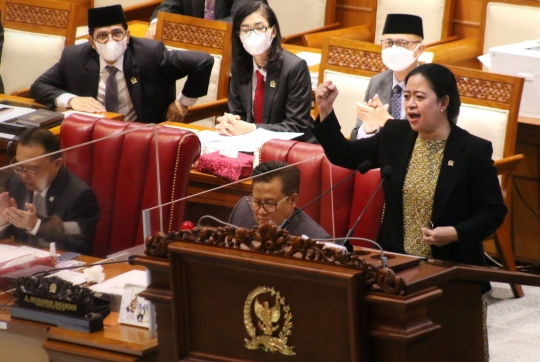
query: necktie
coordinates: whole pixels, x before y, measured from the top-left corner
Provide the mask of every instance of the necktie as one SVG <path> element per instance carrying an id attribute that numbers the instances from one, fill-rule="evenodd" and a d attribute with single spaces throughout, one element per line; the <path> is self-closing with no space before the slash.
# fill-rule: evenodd
<path id="1" fill-rule="evenodd" d="M 392 94 L 390 102 L 390 112 L 393 118 L 396 119 L 400 119 L 401 117 L 401 96 L 402 90 L 400 86 L 396 84 L 392 90 Z"/>
<path id="2" fill-rule="evenodd" d="M 264 76 L 257 69 L 256 73 L 257 79 L 257 86 L 255 92 L 253 106 L 254 123 L 258 124 L 262 123 L 263 116 L 264 102 L 264 91 L 265 85 Z"/>
<path id="3" fill-rule="evenodd" d="M 115 75 L 118 69 L 113 66 L 106 66 L 107 72 L 108 70 L 109 75 L 106 82 L 105 97 L 105 107 L 108 112 L 114 112 L 118 113 L 119 109 L 118 102 L 118 92 L 117 81 Z"/>
<path id="4" fill-rule="evenodd" d="M 34 205 L 36 209 L 36 213 L 41 216 L 45 217 L 47 216 L 47 212 L 46 207 L 45 200 L 42 195 L 38 193 L 34 197 Z"/>
<path id="5" fill-rule="evenodd" d="M 205 2 L 205 6 L 204 19 L 213 20 L 215 20 L 214 12 L 215 10 L 215 0 L 206 0 Z"/>

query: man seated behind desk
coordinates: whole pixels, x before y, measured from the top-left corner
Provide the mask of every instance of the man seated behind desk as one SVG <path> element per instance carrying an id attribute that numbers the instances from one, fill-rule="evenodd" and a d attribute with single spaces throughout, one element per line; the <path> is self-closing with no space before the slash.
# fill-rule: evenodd
<path id="1" fill-rule="evenodd" d="M 60 152 L 37 159 L 36 158 L 59 150 L 59 141 L 49 130 L 38 128 L 33 128 L 21 133 L 14 163 L 25 162 L 13 168 L 15 173 L 10 176 L 5 186 L 6 192 L 0 193 L 0 231 L 2 237 L 14 237 L 17 242 L 45 246 L 54 241 L 60 250 L 77 252 L 91 256 L 94 235 L 99 216 L 99 209 L 96 196 L 86 183 L 71 173 L 63 164 Z"/>
<path id="2" fill-rule="evenodd" d="M 131 37 L 121 5 L 88 9 L 89 34 L 87 43 L 66 47 L 59 61 L 37 79 L 31 87 L 31 95 L 37 101 L 50 107 L 71 108 L 78 111 L 93 112 L 114 112 L 123 114 L 126 121 L 136 121 L 146 123 L 158 123 L 165 120 L 182 121 L 187 111 L 187 107 L 193 105 L 199 97 L 206 95 L 213 63 L 213 57 L 205 52 L 185 51 L 168 51 L 162 42 Z M 179 98 L 175 101 L 176 87 L 176 79 L 189 76 Z"/>
<path id="3" fill-rule="evenodd" d="M 238 226 L 250 229 L 255 226 L 267 223 L 273 223 L 279 226 L 297 210 L 296 205 L 299 197 L 300 171 L 296 166 L 291 166 L 283 162 L 264 162 L 255 167 L 252 173 L 252 183 L 253 187 L 251 196 L 242 198 L 235 206 L 229 218 L 229 223 Z M 301 211 L 293 217 L 286 229 L 291 235 L 300 236 L 305 235 L 313 239 L 326 239 L 332 237 L 308 215 Z"/>

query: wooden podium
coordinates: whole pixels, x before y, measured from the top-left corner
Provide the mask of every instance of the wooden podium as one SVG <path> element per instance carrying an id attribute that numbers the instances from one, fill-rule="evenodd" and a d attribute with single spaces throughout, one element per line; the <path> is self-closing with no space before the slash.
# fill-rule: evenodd
<path id="1" fill-rule="evenodd" d="M 380 251 L 363 248 L 354 266 L 306 259 L 325 259 L 312 248 L 304 250 L 303 259 L 270 253 L 288 254 L 272 245 L 261 252 L 212 245 L 202 242 L 179 241 L 169 245 L 169 260 L 142 256 L 135 261 L 151 269 L 152 281 L 143 296 L 156 304 L 158 328 L 158 355 L 160 361 L 392 361 L 483 361 L 482 303 L 480 285 L 472 281 L 490 280 L 540 286 L 540 278 L 536 276 L 422 259 L 398 254 L 388 254 L 388 268 L 381 268 Z"/>

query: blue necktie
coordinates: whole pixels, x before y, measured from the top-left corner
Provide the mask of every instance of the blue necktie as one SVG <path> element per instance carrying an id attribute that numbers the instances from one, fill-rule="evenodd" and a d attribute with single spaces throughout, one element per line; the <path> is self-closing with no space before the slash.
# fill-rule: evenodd
<path id="1" fill-rule="evenodd" d="M 400 119 L 401 117 L 401 96 L 402 90 L 400 86 L 396 84 L 392 90 L 392 94 L 390 102 L 390 112 L 393 118 L 396 119 Z"/>

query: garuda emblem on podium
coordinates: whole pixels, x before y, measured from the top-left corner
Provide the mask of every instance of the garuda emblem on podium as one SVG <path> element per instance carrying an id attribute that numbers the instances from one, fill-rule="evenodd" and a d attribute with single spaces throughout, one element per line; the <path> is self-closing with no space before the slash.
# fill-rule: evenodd
<path id="1" fill-rule="evenodd" d="M 285 298 L 280 295 L 274 288 L 260 286 L 253 290 L 248 296 L 244 305 L 244 321 L 246 329 L 251 339 L 245 338 L 245 347 L 249 349 L 262 349 L 267 352 L 279 352 L 285 355 L 295 355 L 293 347 L 287 346 L 288 337 L 291 335 L 292 323 L 292 315 L 290 311 L 290 306 L 285 305 Z M 261 302 L 258 297 L 268 293 L 270 297 Z M 254 314 L 258 320 L 254 323 L 252 316 L 252 305 Z M 281 331 L 277 332 L 281 325 Z M 279 336 L 275 336 L 276 332 Z"/>

